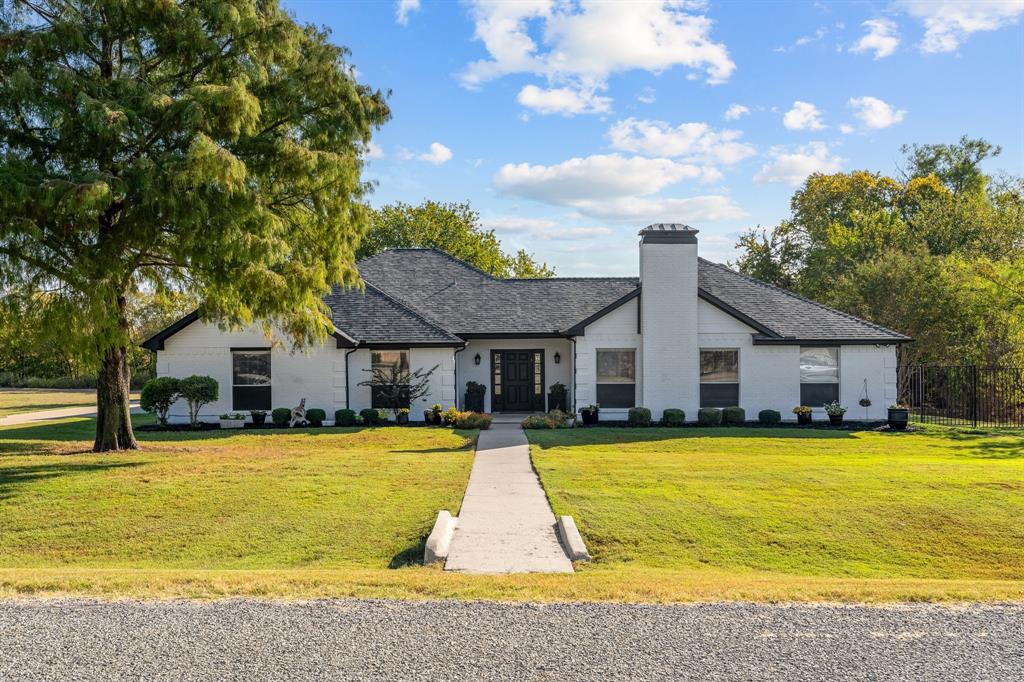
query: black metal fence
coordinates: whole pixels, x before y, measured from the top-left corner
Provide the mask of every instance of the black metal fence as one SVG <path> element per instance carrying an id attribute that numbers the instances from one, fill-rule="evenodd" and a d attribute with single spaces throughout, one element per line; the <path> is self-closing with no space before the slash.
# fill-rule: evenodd
<path id="1" fill-rule="evenodd" d="M 1024 427 L 1024 368 L 963 366 L 918 366 L 900 366 L 898 370 L 900 402 L 910 407 L 912 420 L 927 423 L 968 426 L 1007 426 Z"/>

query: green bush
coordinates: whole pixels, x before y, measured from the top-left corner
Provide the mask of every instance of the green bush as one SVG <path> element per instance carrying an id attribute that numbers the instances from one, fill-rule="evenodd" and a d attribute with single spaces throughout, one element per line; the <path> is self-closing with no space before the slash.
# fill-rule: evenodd
<path id="1" fill-rule="evenodd" d="M 326 417 L 326 413 L 324 410 L 317 408 L 306 409 L 306 419 L 312 426 L 321 426 Z"/>
<path id="2" fill-rule="evenodd" d="M 722 420 L 722 411 L 717 408 L 700 408 L 698 411 L 697 421 L 699 425 L 706 426 L 715 426 L 721 424 Z"/>
<path id="3" fill-rule="evenodd" d="M 531 415 L 525 418 L 521 423 L 522 428 L 527 429 L 559 429 L 568 427 L 568 415 L 560 410 L 552 410 L 544 415 Z"/>
<path id="4" fill-rule="evenodd" d="M 758 417 L 758 421 L 763 424 L 777 424 L 781 422 L 781 413 L 774 410 L 767 409 L 759 412 Z"/>
<path id="5" fill-rule="evenodd" d="M 359 415 L 360 415 L 366 425 L 371 426 L 383 424 L 385 420 L 381 418 L 379 409 L 367 408 L 360 411 Z"/>
<path id="6" fill-rule="evenodd" d="M 652 415 L 650 409 L 643 407 L 634 407 L 629 409 L 627 421 L 630 426 L 639 427 L 643 427 L 650 426 L 652 422 Z"/>
<path id="7" fill-rule="evenodd" d="M 744 409 L 739 407 L 734 406 L 725 408 L 722 411 L 722 423 L 735 425 L 745 423 L 746 419 Z"/>
<path id="8" fill-rule="evenodd" d="M 682 426 L 685 422 L 685 413 L 683 410 L 675 408 L 669 408 L 664 410 L 662 420 L 662 424 L 665 426 Z"/>
<path id="9" fill-rule="evenodd" d="M 144 410 L 155 414 L 160 425 L 167 426 L 168 412 L 171 406 L 178 398 L 180 381 L 176 378 L 172 377 L 159 377 L 146 382 L 141 392 L 140 405 Z"/>
<path id="10" fill-rule="evenodd" d="M 204 405 L 217 401 L 219 396 L 219 386 L 217 381 L 210 376 L 193 375 L 179 380 L 179 391 L 181 398 L 185 399 L 188 404 L 190 422 L 193 426 L 198 425 L 198 416 L 201 409 Z"/>
<path id="11" fill-rule="evenodd" d="M 23 388 L 40 388 L 75 389 L 96 388 L 97 382 L 95 376 L 70 377 L 69 376 L 53 377 L 25 376 L 12 372 L 0 372 L 0 387 Z M 134 388 L 136 377 L 132 376 Z"/>
<path id="12" fill-rule="evenodd" d="M 285 426 L 289 424 L 291 417 L 291 408 L 275 408 L 270 415 L 273 423 L 278 426 Z"/>
<path id="13" fill-rule="evenodd" d="M 356 412 L 350 409 L 340 409 L 335 411 L 335 426 L 352 426 L 356 424 L 356 418 L 357 416 Z"/>
<path id="14" fill-rule="evenodd" d="M 460 412 L 455 422 L 455 427 L 461 429 L 475 429 L 486 430 L 491 426 L 492 416 L 488 414 L 477 412 Z"/>

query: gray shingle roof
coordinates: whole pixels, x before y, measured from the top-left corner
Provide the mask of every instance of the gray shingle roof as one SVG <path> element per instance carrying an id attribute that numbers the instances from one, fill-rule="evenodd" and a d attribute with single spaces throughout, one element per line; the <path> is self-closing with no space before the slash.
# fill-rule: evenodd
<path id="1" fill-rule="evenodd" d="M 419 313 L 404 306 L 368 283 L 363 291 L 333 287 L 332 293 L 323 299 L 332 310 L 332 321 L 336 328 L 362 343 L 461 344 L 461 340 L 425 319 Z"/>

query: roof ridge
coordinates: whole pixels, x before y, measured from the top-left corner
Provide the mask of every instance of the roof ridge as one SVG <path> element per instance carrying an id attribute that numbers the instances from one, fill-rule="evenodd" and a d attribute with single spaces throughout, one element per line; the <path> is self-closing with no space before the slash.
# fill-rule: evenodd
<path id="1" fill-rule="evenodd" d="M 762 287 L 775 290 L 781 293 L 854 321 L 858 322 L 883 332 L 906 338 L 906 335 L 856 316 L 834 308 L 798 294 L 782 287 L 754 278 L 732 269 L 723 264 L 717 263 L 698 257 L 698 261 L 725 271 Z"/>
<path id="2" fill-rule="evenodd" d="M 371 289 L 418 319 L 425 324 L 446 335 L 456 340 L 462 341 L 463 340 L 450 331 L 424 316 L 421 312 L 404 303 L 381 289 L 375 285 L 363 279 L 365 286 Z"/>
<path id="3" fill-rule="evenodd" d="M 439 248 L 431 246 L 425 247 L 388 247 L 383 250 L 362 260 L 367 260 L 378 256 L 389 251 L 426 251 L 436 253 L 457 264 L 495 281 L 504 281 L 500 279 L 476 266 L 469 263 Z"/>
<path id="4" fill-rule="evenodd" d="M 639 276 L 594 276 L 592 277 L 580 276 L 578 277 L 551 277 L 531 278 L 525 277 L 500 279 L 497 281 L 508 282 L 527 282 L 576 281 L 639 281 Z"/>

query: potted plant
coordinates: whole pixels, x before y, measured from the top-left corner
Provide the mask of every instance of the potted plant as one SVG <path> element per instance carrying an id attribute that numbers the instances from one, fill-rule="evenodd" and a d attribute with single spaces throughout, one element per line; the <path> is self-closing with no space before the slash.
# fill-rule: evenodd
<path id="1" fill-rule="evenodd" d="M 843 415 L 848 410 L 837 401 L 832 401 L 834 402 L 827 403 L 823 406 L 826 413 L 829 417 L 830 424 L 834 426 L 840 426 L 843 422 Z"/>
<path id="2" fill-rule="evenodd" d="M 220 415 L 218 421 L 221 429 L 239 429 L 243 428 L 246 421 L 246 415 L 243 413 L 226 413 Z"/>
<path id="3" fill-rule="evenodd" d="M 797 423 L 800 425 L 808 425 L 812 423 L 812 408 L 809 406 L 802 405 L 793 408 L 791 412 L 797 416 Z"/>
<path id="4" fill-rule="evenodd" d="M 548 406 L 549 410 L 557 409 L 566 412 L 568 405 L 568 392 L 566 386 L 559 381 L 549 387 Z"/>
<path id="5" fill-rule="evenodd" d="M 428 412 L 424 413 L 426 422 L 431 425 L 441 425 L 441 415 L 443 411 L 443 408 L 441 404 L 433 404 Z"/>
<path id="6" fill-rule="evenodd" d="M 482 413 L 484 410 L 484 397 L 486 393 L 486 386 L 477 382 L 471 381 L 466 383 L 465 400 L 465 405 L 466 411 Z"/>
<path id="7" fill-rule="evenodd" d="M 596 425 L 599 420 L 599 404 L 591 404 L 580 409 L 581 419 L 584 425 Z"/>
<path id="8" fill-rule="evenodd" d="M 409 420 L 410 408 L 400 408 L 396 415 L 396 423 L 400 425 L 408 424 Z"/>
<path id="9" fill-rule="evenodd" d="M 260 426 L 264 424 L 267 416 L 267 412 L 263 410 L 250 410 L 250 415 L 252 422 L 253 426 Z"/>
<path id="10" fill-rule="evenodd" d="M 902 431 L 906 429 L 909 419 L 909 407 L 901 404 L 890 405 L 888 409 L 887 419 L 890 430 L 898 431 Z"/>

